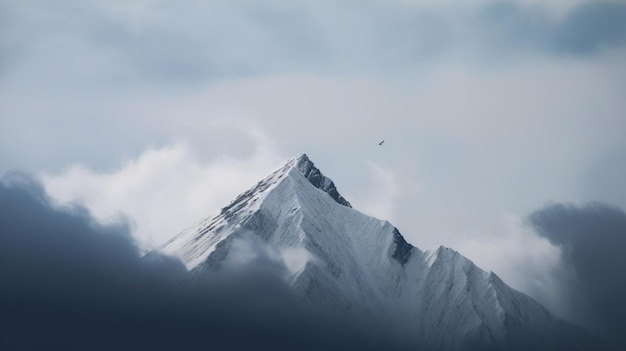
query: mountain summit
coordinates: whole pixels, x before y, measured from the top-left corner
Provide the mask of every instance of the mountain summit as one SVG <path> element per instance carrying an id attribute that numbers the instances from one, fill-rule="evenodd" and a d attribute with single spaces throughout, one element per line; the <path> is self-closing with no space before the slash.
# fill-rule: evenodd
<path id="1" fill-rule="evenodd" d="M 458 252 L 442 246 L 434 250 L 423 251 L 408 243 L 397 228 L 388 222 L 365 215 L 352 208 L 350 204 L 338 191 L 333 181 L 322 173 L 304 153 L 293 159 L 239 196 L 215 215 L 190 226 L 163 245 L 162 251 L 179 257 L 193 274 L 199 277 L 210 272 L 226 271 L 233 267 L 245 265 L 278 267 L 281 277 L 304 301 L 339 314 L 364 313 L 434 349 L 441 350 L 575 350 L 588 348 L 589 344 L 581 345 L 583 331 L 555 318 L 544 308 L 529 297 L 509 287 L 493 273 L 483 271 Z M 579 334 L 575 342 L 571 336 L 573 329 Z"/>

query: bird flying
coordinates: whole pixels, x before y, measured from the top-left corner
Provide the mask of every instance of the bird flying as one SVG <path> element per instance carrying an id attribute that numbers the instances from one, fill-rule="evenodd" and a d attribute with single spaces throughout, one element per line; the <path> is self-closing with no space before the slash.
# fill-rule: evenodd
<path id="1" fill-rule="evenodd" d="M 379 142 L 378 145 L 382 145 L 385 141 L 386 140 L 383 140 Z"/>

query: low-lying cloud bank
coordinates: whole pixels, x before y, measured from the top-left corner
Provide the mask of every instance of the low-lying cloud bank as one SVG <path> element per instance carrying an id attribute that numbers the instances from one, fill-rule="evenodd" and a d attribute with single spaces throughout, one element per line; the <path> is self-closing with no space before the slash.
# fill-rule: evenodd
<path id="1" fill-rule="evenodd" d="M 132 239 L 126 224 L 104 226 L 95 221 L 84 208 L 60 209 L 54 208 L 42 187 L 27 176 L 13 172 L 0 181 L 0 299 L 2 306 L 0 317 L 0 350 L 57 349 L 88 349 L 92 350 L 131 349 L 188 349 L 201 347 L 218 350 L 261 349 L 286 350 L 337 350 L 356 349 L 365 350 L 404 349 L 406 345 L 373 322 L 359 322 L 350 318 L 339 320 L 303 305 L 273 273 L 270 267 L 259 267 L 230 271 L 228 276 L 217 276 L 203 283 L 187 281 L 184 265 L 176 259 L 155 253 L 143 257 Z"/>
<path id="2" fill-rule="evenodd" d="M 126 223 L 103 225 L 94 219 L 86 209 L 78 206 L 55 208 L 40 184 L 22 173 L 9 173 L 0 182 L 0 298 L 2 310 L 0 317 L 0 349 L 19 350 L 50 348 L 55 349 L 186 349 L 202 347 L 214 349 L 335 350 L 357 349 L 362 350 L 420 349 L 416 341 L 401 338 L 402 331 L 392 331 L 370 316 L 337 318 L 303 303 L 283 282 L 275 265 L 256 262 L 201 281 L 191 279 L 180 260 L 154 252 L 144 256 L 133 240 Z M 578 321 L 616 345 L 622 345 L 624 341 L 618 334 L 625 327 L 619 318 L 626 306 L 620 299 L 626 291 L 626 278 L 622 269 L 626 262 L 619 252 L 626 242 L 626 214 L 620 209 L 601 204 L 593 204 L 580 207 L 556 204 L 532 213 L 528 221 L 538 233 L 563 250 L 563 264 L 575 272 L 575 280 L 562 279 L 573 294 L 564 297 L 569 305 L 579 309 Z"/>

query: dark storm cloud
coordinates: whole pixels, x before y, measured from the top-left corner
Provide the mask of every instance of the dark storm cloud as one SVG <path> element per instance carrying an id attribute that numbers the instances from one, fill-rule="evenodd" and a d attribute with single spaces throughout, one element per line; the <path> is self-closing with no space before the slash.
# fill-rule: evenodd
<path id="1" fill-rule="evenodd" d="M 545 12 L 511 2 L 488 4 L 483 10 L 478 18 L 478 25 L 481 29 L 479 36 L 488 47 L 516 51 L 522 49 L 529 49 L 560 54 L 582 55 L 595 53 L 600 50 L 626 46 L 626 4 L 614 2 L 598 2 L 582 4 L 570 10 L 563 19 L 550 18 Z"/>
<path id="2" fill-rule="evenodd" d="M 562 248 L 564 263 L 574 270 L 575 278 L 570 287 L 572 308 L 582 321 L 599 333 L 622 346 L 626 346 L 626 337 L 623 333 L 626 328 L 626 302 L 624 298 L 626 294 L 626 243 L 626 213 L 619 208 L 600 203 L 592 203 L 582 206 L 555 204 L 534 212 L 529 217 L 529 221 L 536 231 L 556 245 Z"/>
<path id="3" fill-rule="evenodd" d="M 188 280 L 183 266 L 178 260 L 155 253 L 142 257 L 130 238 L 127 225 L 103 226 L 95 222 L 84 209 L 60 210 L 53 208 L 41 187 L 26 176 L 14 173 L 4 177 L 0 185 L 0 312 L 0 350 L 64 349 L 99 350 L 124 349 L 186 349 L 199 347 L 215 350 L 257 349 L 296 350 L 394 349 L 397 343 L 390 340 L 382 329 L 348 319 L 344 320 L 333 319 L 300 303 L 271 271 L 271 266 L 265 265 L 251 269 L 230 272 L 228 276 L 217 276 L 202 282 Z"/>

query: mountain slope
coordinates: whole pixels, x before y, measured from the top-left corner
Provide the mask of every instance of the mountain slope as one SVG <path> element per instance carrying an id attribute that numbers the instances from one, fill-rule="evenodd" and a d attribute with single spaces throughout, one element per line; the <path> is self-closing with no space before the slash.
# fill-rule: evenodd
<path id="1" fill-rule="evenodd" d="M 387 325 L 436 349 L 552 350 L 576 348 L 550 313 L 530 298 L 504 284 L 495 274 L 486 272 L 452 249 L 441 247 L 435 250 L 423 251 L 407 243 L 398 230 L 388 222 L 367 216 L 353 209 L 348 201 L 343 198 L 330 178 L 324 176 L 304 154 L 292 160 L 239 196 L 216 215 L 189 227 L 166 243 L 162 249 L 165 253 L 179 256 L 195 276 L 243 265 L 270 266 L 278 270 L 286 282 L 306 301 L 339 314 L 363 314 L 382 321 Z"/>

